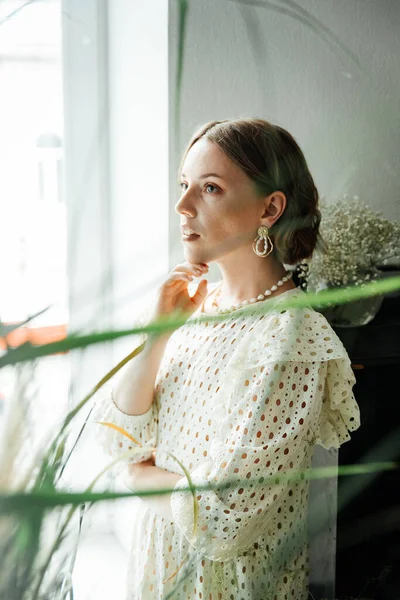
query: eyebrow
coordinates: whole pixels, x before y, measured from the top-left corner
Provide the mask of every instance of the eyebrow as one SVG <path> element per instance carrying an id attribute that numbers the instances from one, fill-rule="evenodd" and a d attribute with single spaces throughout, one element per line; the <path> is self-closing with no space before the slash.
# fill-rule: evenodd
<path id="1" fill-rule="evenodd" d="M 207 173 L 200 176 L 200 179 L 203 179 L 211 176 L 219 178 L 224 179 L 224 178 L 216 173 Z M 181 172 L 181 177 L 186 177 L 186 175 L 182 173 Z"/>

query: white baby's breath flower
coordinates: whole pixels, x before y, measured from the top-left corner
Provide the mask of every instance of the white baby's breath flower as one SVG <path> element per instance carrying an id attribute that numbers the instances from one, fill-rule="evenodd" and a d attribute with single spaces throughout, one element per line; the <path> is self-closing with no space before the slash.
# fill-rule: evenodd
<path id="1" fill-rule="evenodd" d="M 311 260 L 306 261 L 308 272 L 305 276 L 308 290 L 315 291 L 321 288 L 321 281 L 330 286 L 360 285 L 365 281 L 369 281 L 375 277 L 374 272 L 376 266 L 391 257 L 396 256 L 400 257 L 400 224 L 389 220 L 383 217 L 381 211 L 374 211 L 355 194 L 351 199 L 346 193 L 341 198 L 328 201 L 324 195 L 320 197 L 321 219 L 320 232 L 327 246 L 326 253 L 316 251 Z"/>

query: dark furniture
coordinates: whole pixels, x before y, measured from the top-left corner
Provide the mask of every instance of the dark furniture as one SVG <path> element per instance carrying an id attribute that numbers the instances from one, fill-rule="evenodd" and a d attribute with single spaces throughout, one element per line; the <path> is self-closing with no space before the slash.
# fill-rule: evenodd
<path id="1" fill-rule="evenodd" d="M 400 385 L 400 295 L 391 294 L 385 298 L 379 313 L 371 323 L 362 327 L 335 329 L 349 353 L 357 382 L 354 388 L 355 396 L 360 407 L 361 427 L 353 433 L 351 441 L 345 443 L 339 450 L 339 466 L 364 463 L 397 461 L 397 468 L 370 474 L 340 476 L 338 482 L 337 549 L 336 562 L 336 598 L 342 600 L 349 598 L 383 600 L 400 600 Z"/>

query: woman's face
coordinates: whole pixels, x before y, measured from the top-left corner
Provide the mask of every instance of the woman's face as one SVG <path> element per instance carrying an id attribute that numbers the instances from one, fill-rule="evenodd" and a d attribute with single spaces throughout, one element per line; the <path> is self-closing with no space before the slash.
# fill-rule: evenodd
<path id="1" fill-rule="evenodd" d="M 188 152 L 181 172 L 181 196 L 175 207 L 176 212 L 180 215 L 181 231 L 186 228 L 195 232 L 198 236 L 188 239 L 182 235 L 185 258 L 190 263 L 209 263 L 217 260 L 221 257 L 244 248 L 249 248 L 257 234 L 257 230 L 261 223 L 260 219 L 265 210 L 264 199 L 257 194 L 252 182 L 243 171 L 214 144 L 202 137 Z M 263 224 L 269 225 L 264 220 Z"/>

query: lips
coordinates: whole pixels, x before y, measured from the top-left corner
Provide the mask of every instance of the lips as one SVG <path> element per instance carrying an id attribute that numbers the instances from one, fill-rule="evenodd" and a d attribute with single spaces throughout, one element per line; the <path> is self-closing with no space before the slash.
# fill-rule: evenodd
<path id="1" fill-rule="evenodd" d="M 199 237 L 199 234 L 191 229 L 187 227 L 183 226 L 180 227 L 180 228 L 182 235 L 187 236 L 194 235 L 198 235 Z"/>

